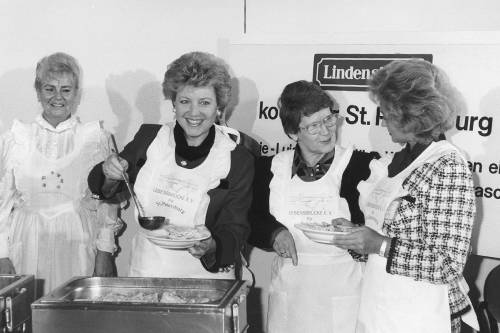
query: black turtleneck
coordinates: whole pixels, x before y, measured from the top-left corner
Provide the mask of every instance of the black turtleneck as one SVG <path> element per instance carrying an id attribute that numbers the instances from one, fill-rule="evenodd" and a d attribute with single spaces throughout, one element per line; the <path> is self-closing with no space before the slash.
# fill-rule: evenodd
<path id="1" fill-rule="evenodd" d="M 184 135 L 184 131 L 180 125 L 177 122 L 174 127 L 174 137 L 176 145 L 175 150 L 176 162 L 179 166 L 190 169 L 194 168 L 198 166 L 205 160 L 209 153 L 214 143 L 215 137 L 215 127 L 213 126 L 211 127 L 207 136 L 202 143 L 198 146 L 189 146 Z"/>
<path id="2" fill-rule="evenodd" d="M 395 153 L 392 161 L 388 167 L 388 176 L 391 177 L 395 176 L 407 167 L 433 142 L 428 143 L 416 143 L 412 149 L 408 143 L 401 151 Z M 442 133 L 436 141 L 440 141 L 446 139 Z"/>

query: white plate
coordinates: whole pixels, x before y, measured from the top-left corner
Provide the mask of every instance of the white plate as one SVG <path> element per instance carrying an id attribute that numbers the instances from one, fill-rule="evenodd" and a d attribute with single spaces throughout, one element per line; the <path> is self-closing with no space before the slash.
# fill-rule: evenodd
<path id="1" fill-rule="evenodd" d="M 186 249 L 193 246 L 197 242 L 209 238 L 211 235 L 208 229 L 204 227 L 197 227 L 197 233 L 199 233 L 199 236 L 186 239 L 169 238 L 168 233 L 164 230 L 158 230 L 147 232 L 143 232 L 146 238 L 154 244 L 163 248 L 170 249 Z M 179 228 L 180 230 L 184 230 L 184 228 Z M 161 234 L 165 233 L 165 235 Z"/>
<path id="2" fill-rule="evenodd" d="M 166 249 L 186 249 L 193 246 L 197 241 L 203 240 L 209 238 L 210 236 L 206 237 L 200 238 L 199 239 L 179 240 L 175 240 L 165 239 L 159 238 L 147 237 L 149 241 L 156 245 Z"/>
<path id="3" fill-rule="evenodd" d="M 321 230 L 319 225 L 318 228 L 314 228 L 311 224 L 306 224 L 300 223 L 295 225 L 296 228 L 300 230 L 310 239 L 316 242 L 328 244 L 332 244 L 334 239 L 336 235 L 341 235 L 350 233 L 347 231 L 337 231 Z"/>

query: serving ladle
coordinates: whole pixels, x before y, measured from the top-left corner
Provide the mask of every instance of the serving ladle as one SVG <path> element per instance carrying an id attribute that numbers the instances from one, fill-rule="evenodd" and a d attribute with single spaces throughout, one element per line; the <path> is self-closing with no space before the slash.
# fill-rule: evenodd
<path id="1" fill-rule="evenodd" d="M 148 230 L 155 230 L 160 228 L 166 224 L 166 220 L 164 216 L 145 216 L 145 213 L 143 207 L 140 202 L 135 193 L 129 181 L 128 176 L 125 171 L 122 171 L 122 177 L 132 198 L 135 205 L 138 211 L 138 220 L 141 227 Z M 113 135 L 111 135 L 113 146 L 116 153 L 118 153 L 117 145 L 115 139 Z"/>

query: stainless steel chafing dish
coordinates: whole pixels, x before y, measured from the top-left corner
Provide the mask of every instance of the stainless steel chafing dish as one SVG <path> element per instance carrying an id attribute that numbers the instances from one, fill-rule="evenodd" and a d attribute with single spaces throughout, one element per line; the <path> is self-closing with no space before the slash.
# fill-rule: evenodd
<path id="1" fill-rule="evenodd" d="M 30 306 L 35 297 L 35 281 L 33 275 L 0 275 L 0 332 L 31 332 L 31 315 Z"/>
<path id="2" fill-rule="evenodd" d="M 229 280 L 188 279 L 136 278 L 93 278 L 75 278 L 32 304 L 33 328 L 34 333 L 104 333 L 115 332 L 126 333 L 149 332 L 202 333 L 229 332 L 247 332 L 246 299 L 249 290 L 245 281 Z M 182 303 L 141 302 L 134 299 L 122 301 L 106 300 L 106 295 L 113 294 L 129 295 L 140 294 L 162 294 L 166 292 L 181 295 L 185 298 L 193 300 L 204 299 L 204 302 Z"/>

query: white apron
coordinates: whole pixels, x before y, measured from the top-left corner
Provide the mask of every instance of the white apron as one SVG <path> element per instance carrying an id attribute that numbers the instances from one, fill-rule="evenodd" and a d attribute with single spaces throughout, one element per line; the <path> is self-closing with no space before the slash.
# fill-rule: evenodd
<path id="1" fill-rule="evenodd" d="M 347 252 L 332 245 L 316 243 L 310 240 L 293 225 L 302 222 L 326 222 L 338 217 L 351 218 L 346 200 L 339 196 L 340 186 L 342 175 L 352 155 L 352 149 L 344 149 L 337 146 L 334 161 L 328 171 L 321 179 L 311 182 L 305 182 L 295 175 L 291 179 L 291 170 L 294 151 L 282 152 L 274 157 L 272 166 L 273 178 L 270 185 L 270 212 L 293 234 L 298 256 L 298 266 L 293 266 L 291 259 L 275 256 L 272 266 L 271 281 L 269 292 L 269 299 L 267 333 L 313 332 L 317 333 L 328 332 L 352 333 L 355 329 L 359 301 L 360 285 L 362 274 L 362 264 L 355 262 Z"/>
<path id="2" fill-rule="evenodd" d="M 14 123 L 13 132 L 19 144 L 16 148 L 16 165 L 14 169 L 16 188 L 22 197 L 21 201 L 11 214 L 10 247 L 9 255 L 18 274 L 33 274 L 44 280 L 44 293 L 48 292 L 74 276 L 86 276 L 91 275 L 94 265 L 95 252 L 94 245 L 97 224 L 96 205 L 87 195 L 87 176 L 91 168 L 104 157 L 99 147 L 101 132 L 98 122 L 79 124 L 74 129 L 74 147 L 67 155 L 54 159 L 47 157 L 38 150 L 32 125 Z"/>
<path id="3" fill-rule="evenodd" d="M 444 284 L 434 284 L 424 281 L 417 281 L 408 277 L 386 273 L 386 267 L 387 259 L 376 254 L 370 254 L 366 267 L 362 285 L 361 300 L 356 333 L 386 333 L 390 332 L 419 333 L 443 333 L 451 331 L 450 311 L 448 299 L 448 286 Z M 372 161 L 370 166 L 372 173 L 367 181 L 361 182 L 358 186 L 360 194 L 360 206 L 365 216 L 365 222 L 367 226 L 382 234 L 383 219 L 393 219 L 401 198 L 408 194 L 403 188 L 402 184 L 412 171 L 425 163 L 432 163 L 444 155 L 457 149 L 445 140 L 432 144 L 415 160 L 408 167 L 392 178 L 387 177 L 387 167 L 390 162 L 389 158 Z"/>
<path id="4" fill-rule="evenodd" d="M 217 129 L 213 146 L 205 161 L 195 169 L 186 169 L 177 165 L 175 159 L 175 142 L 173 134 L 173 124 L 167 124 L 162 127 L 148 149 L 147 154 L 147 161 L 138 174 L 135 184 L 136 193 L 148 216 L 164 216 L 174 224 L 184 226 L 204 225 L 210 199 L 207 193 L 210 189 L 216 188 L 222 179 L 226 177 L 230 168 L 230 155 L 236 144 Z M 134 238 L 132 246 L 132 252 L 129 276 L 184 278 L 208 278 L 227 279 L 234 278 L 234 270 L 221 273 L 212 273 L 205 270 L 201 263 L 186 250 L 164 249 L 147 240 L 149 232 L 141 227 L 139 232 Z"/>

